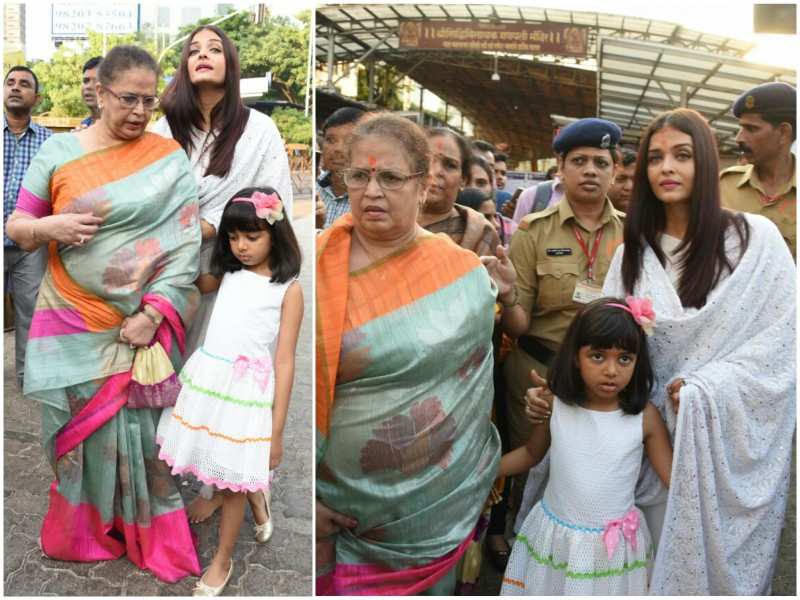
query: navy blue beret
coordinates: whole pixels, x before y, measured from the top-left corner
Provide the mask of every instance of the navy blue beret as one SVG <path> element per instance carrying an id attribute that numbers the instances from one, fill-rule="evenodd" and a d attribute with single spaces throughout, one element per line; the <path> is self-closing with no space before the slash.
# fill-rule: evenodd
<path id="1" fill-rule="evenodd" d="M 752 113 L 767 114 L 775 112 L 781 113 L 794 111 L 796 107 L 796 89 L 787 83 L 779 82 L 772 82 L 759 85 L 745 92 L 734 103 L 732 109 L 733 114 L 738 118 L 744 113 Z"/>
<path id="2" fill-rule="evenodd" d="M 564 154 L 576 147 L 593 147 L 607 149 L 613 149 L 618 143 L 622 135 L 622 130 L 614 123 L 600 118 L 585 118 L 574 122 L 561 129 L 553 142 L 553 149 L 558 154 Z"/>

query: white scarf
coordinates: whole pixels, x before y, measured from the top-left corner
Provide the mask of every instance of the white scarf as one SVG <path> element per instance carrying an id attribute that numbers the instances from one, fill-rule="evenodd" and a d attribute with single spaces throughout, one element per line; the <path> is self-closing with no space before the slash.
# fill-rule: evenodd
<path id="1" fill-rule="evenodd" d="M 652 297 L 656 316 L 656 333 L 648 340 L 656 382 L 651 400 L 662 412 L 674 441 L 674 457 L 665 518 L 651 583 L 651 595 L 761 595 L 769 591 L 787 499 L 795 413 L 795 266 L 780 233 L 767 218 L 747 214 L 751 232 L 749 246 L 735 270 L 712 290 L 703 309 L 684 309 L 666 273 L 651 248 L 645 249 L 642 272 L 633 295 Z M 625 297 L 620 270 L 624 248 L 618 247 L 603 287 L 604 295 Z M 660 485 L 649 463 L 637 489 L 637 502 L 645 505 L 656 496 Z M 687 383 L 680 391 L 680 413 L 675 416 L 665 386 L 678 377 Z M 726 235 L 726 252 L 735 265 L 739 252 L 738 237 L 731 228 Z"/>

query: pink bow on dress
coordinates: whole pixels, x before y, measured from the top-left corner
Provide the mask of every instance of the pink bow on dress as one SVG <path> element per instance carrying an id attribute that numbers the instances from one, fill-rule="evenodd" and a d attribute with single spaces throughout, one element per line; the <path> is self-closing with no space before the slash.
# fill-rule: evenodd
<path id="1" fill-rule="evenodd" d="M 234 374 L 237 378 L 241 378 L 250 370 L 258 383 L 262 392 L 266 390 L 271 371 L 270 361 L 265 357 L 255 359 L 251 359 L 243 355 L 239 355 L 234 362 L 233 366 Z"/>
<path id="2" fill-rule="evenodd" d="M 612 557 L 620 540 L 620 532 L 635 552 L 637 544 L 636 535 L 639 525 L 639 515 L 637 509 L 633 508 L 621 519 L 610 520 L 606 525 L 602 537 L 609 559 Z"/>

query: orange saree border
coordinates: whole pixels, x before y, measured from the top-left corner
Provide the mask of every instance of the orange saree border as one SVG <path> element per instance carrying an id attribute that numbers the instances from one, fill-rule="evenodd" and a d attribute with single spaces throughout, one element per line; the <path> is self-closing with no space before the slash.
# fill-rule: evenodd
<path id="1" fill-rule="evenodd" d="M 316 303 L 316 426 L 321 435 L 327 435 L 335 387 L 349 291 L 354 294 L 354 304 L 365 308 L 350 317 L 351 325 L 358 327 L 412 303 L 454 282 L 481 265 L 477 255 L 466 250 L 437 252 L 436 248 L 452 246 L 453 242 L 446 235 L 433 235 L 419 239 L 411 246 L 366 268 L 351 274 L 348 269 L 353 215 L 347 214 L 317 238 Z M 402 286 L 392 285 L 386 288 L 400 274 L 404 274 Z M 433 254 L 439 258 L 435 265 L 430 261 Z"/>

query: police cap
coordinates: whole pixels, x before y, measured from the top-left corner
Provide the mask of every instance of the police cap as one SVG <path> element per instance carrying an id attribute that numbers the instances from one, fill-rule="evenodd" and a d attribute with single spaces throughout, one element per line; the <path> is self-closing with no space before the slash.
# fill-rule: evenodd
<path id="1" fill-rule="evenodd" d="M 600 118 L 585 118 L 574 122 L 561 129 L 553 142 L 553 148 L 556 153 L 561 155 L 565 154 L 575 147 L 593 147 L 612 150 L 616 147 L 622 135 L 622 130 L 614 123 Z"/>
<path id="2" fill-rule="evenodd" d="M 756 113 L 761 114 L 794 112 L 796 107 L 796 89 L 787 83 L 779 82 L 772 82 L 759 85 L 745 92 L 734 103 L 732 109 L 733 114 L 738 118 L 745 113 Z"/>

